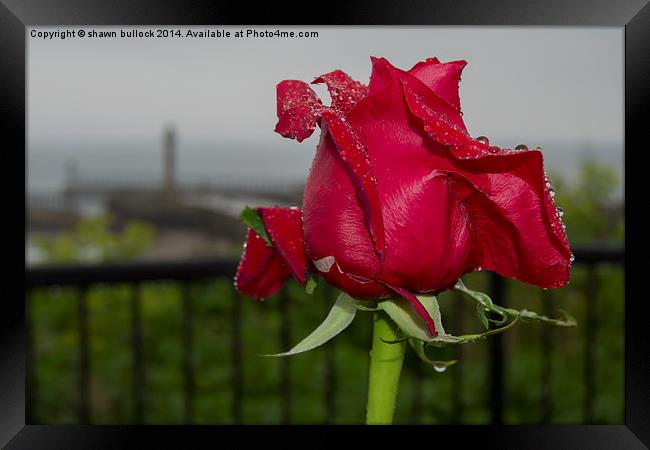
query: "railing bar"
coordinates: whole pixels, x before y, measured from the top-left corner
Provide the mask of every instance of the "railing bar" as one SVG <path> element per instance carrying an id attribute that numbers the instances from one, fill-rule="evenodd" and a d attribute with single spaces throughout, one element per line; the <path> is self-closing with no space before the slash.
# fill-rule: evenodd
<path id="1" fill-rule="evenodd" d="M 233 422 L 236 424 L 242 424 L 243 384 L 242 349 L 241 312 L 241 303 L 243 299 L 235 292 L 232 299 L 231 320 L 232 325 L 231 332 L 231 358 L 232 376 L 231 380 L 232 386 L 232 402 L 231 409 Z"/>
<path id="2" fill-rule="evenodd" d="M 489 382 L 490 388 L 491 424 L 498 425 L 502 424 L 503 415 L 504 393 L 503 367 L 504 361 L 502 334 L 497 334 L 490 337 L 490 363 Z M 491 293 L 492 299 L 495 303 L 502 306 L 506 306 L 504 291 L 504 282 L 502 277 L 492 271 L 490 275 Z M 491 323 L 491 327 L 496 326 Z"/>
<path id="3" fill-rule="evenodd" d="M 133 406 L 133 423 L 140 424 L 144 423 L 144 392 L 145 380 L 143 350 L 142 306 L 142 288 L 139 283 L 134 283 L 131 288 L 132 292 L 131 299 L 131 340 L 132 362 L 132 384 Z"/>
<path id="4" fill-rule="evenodd" d="M 326 343 L 324 347 L 325 369 L 325 381 L 324 385 L 325 405 L 325 424 L 334 424 L 336 415 L 336 398 L 337 380 L 335 354 L 335 338 Z M 324 300 L 321 296 L 318 300 L 322 302 L 326 313 L 328 312 L 332 303 L 332 297 L 337 293 L 327 284 L 325 290 L 326 297 Z"/>
<path id="5" fill-rule="evenodd" d="M 423 377 L 423 369 L 421 361 L 417 361 L 414 367 L 413 391 L 413 395 L 411 403 L 410 420 L 410 424 L 420 424 L 422 420 L 422 415 L 423 407 L 422 409 Z"/>
<path id="6" fill-rule="evenodd" d="M 26 288 L 25 295 L 25 317 L 26 339 L 26 424 L 37 424 L 37 409 L 36 400 L 38 396 L 36 375 L 37 371 L 36 363 L 35 340 L 32 311 L 33 313 L 33 292 Z"/>
<path id="7" fill-rule="evenodd" d="M 453 366 L 452 389 L 451 388 L 452 401 L 452 423 L 457 424 L 462 423 L 463 409 L 464 405 L 463 398 L 463 368 L 464 364 L 462 364 L 463 358 L 463 345 L 455 345 L 455 358 L 462 363 Z M 454 329 L 453 334 L 464 335 L 463 323 L 464 307 L 463 294 L 459 291 L 455 291 L 453 309 L 453 323 Z"/>
<path id="8" fill-rule="evenodd" d="M 584 357 L 584 379 L 585 383 L 584 410 L 584 415 L 585 423 L 590 424 L 594 422 L 595 418 L 594 404 L 595 386 L 595 354 L 597 295 L 598 289 L 598 276 L 596 264 L 589 264 L 587 267 L 586 306 L 585 340 Z"/>
<path id="9" fill-rule="evenodd" d="M 28 287 L 57 285 L 62 286 L 76 286 L 82 284 L 111 283 L 119 283 L 143 281 L 152 281 L 169 279 L 178 280 L 191 280 L 208 279 L 217 276 L 234 276 L 238 260 L 226 258 L 206 258 L 186 261 L 136 262 L 91 264 L 87 265 L 69 264 L 33 267 L 29 267 L 26 272 L 26 283 Z M 621 264 L 625 258 L 625 249 L 621 246 L 614 246 L 596 245 L 598 246 L 573 247 L 576 265 L 607 262 Z"/>
<path id="10" fill-rule="evenodd" d="M 291 419 L 291 367 L 290 358 L 282 358 L 280 362 L 281 372 L 281 389 L 282 401 L 281 424 L 289 424 Z M 280 292 L 279 308 L 281 325 L 280 330 L 280 347 L 283 349 L 289 349 L 291 342 L 290 302 L 287 288 L 285 285 Z"/>
<path id="11" fill-rule="evenodd" d="M 184 412 L 183 416 L 185 424 L 191 424 L 193 420 L 193 404 L 195 388 L 195 378 L 193 362 L 193 309 L 191 293 L 191 285 L 187 282 L 182 284 L 182 324 L 183 346 L 182 354 L 183 356 L 184 396 Z"/>
<path id="12" fill-rule="evenodd" d="M 79 395 L 78 418 L 80 424 L 89 424 L 91 419 L 90 416 L 90 394 L 89 373 L 90 369 L 89 350 L 88 315 L 87 295 L 88 291 L 88 287 L 84 285 L 79 287 L 77 298 L 78 332 L 79 345 L 78 358 L 78 377 Z"/>
<path id="13" fill-rule="evenodd" d="M 62 286 L 75 286 L 102 283 L 125 283 L 168 280 L 181 281 L 209 279 L 219 276 L 230 277 L 234 276 L 238 260 L 217 258 L 183 261 L 108 263 L 81 265 L 75 264 L 61 264 L 46 266 L 29 267 L 26 272 L 26 285 L 30 287 L 55 285 Z"/>
<path id="14" fill-rule="evenodd" d="M 540 376 L 541 380 L 540 412 L 540 424 L 548 424 L 551 419 L 554 407 L 553 403 L 552 372 L 552 351 L 553 329 L 549 326 L 541 326 L 541 345 L 542 349 L 541 354 L 541 372 Z M 552 317 L 553 312 L 552 307 L 553 296 L 551 291 L 546 290 L 542 292 L 542 306 L 543 314 L 548 317 Z"/>

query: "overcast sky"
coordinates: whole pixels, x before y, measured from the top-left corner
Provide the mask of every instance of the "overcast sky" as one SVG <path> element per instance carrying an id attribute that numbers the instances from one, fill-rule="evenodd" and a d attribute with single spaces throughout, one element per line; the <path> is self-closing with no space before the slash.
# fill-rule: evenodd
<path id="1" fill-rule="evenodd" d="M 523 142 L 531 146 L 541 145 L 551 158 L 558 158 L 564 150 L 555 145 L 559 142 L 582 147 L 597 143 L 615 144 L 611 150 L 620 152 L 623 138 L 623 28 L 380 27 L 280 27 L 284 31 L 316 30 L 320 37 L 295 39 L 261 38 L 72 39 L 45 40 L 28 36 L 28 111 L 29 163 L 35 166 L 50 160 L 60 142 L 150 141 L 158 145 L 163 124 L 173 122 L 186 141 L 195 140 L 215 146 L 216 159 L 220 143 L 237 144 L 244 161 L 278 157 L 298 173 L 308 168 L 317 138 L 301 145 L 273 133 L 276 117 L 275 84 L 284 79 L 312 80 L 315 76 L 339 68 L 365 83 L 370 75 L 370 56 L 385 56 L 397 67 L 408 68 L 418 61 L 435 55 L 443 61 L 465 59 L 469 63 L 463 74 L 460 91 L 465 120 L 472 136 L 487 135 L 494 144 L 511 147 Z M 49 162 L 41 170 L 60 170 Z M 242 27 L 227 27 L 233 33 Z M 39 31 L 59 29 L 40 27 Z"/>

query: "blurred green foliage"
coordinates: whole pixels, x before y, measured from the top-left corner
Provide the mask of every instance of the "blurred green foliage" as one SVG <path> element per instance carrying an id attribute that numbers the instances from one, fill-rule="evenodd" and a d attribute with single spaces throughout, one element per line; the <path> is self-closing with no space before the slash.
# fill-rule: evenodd
<path id="1" fill-rule="evenodd" d="M 260 303 L 235 295 L 230 278 L 191 284 L 195 379 L 194 416 L 195 423 L 232 423 L 232 318 L 234 302 L 241 302 L 242 352 L 244 401 L 242 406 L 244 423 L 278 423 L 282 418 L 281 366 L 289 363 L 292 389 L 291 423 L 322 423 L 325 416 L 326 353 L 333 350 L 336 370 L 336 424 L 364 422 L 371 323 L 371 313 L 360 313 L 350 327 L 325 347 L 284 360 L 258 356 L 282 351 L 280 329 L 284 321 L 290 326 L 291 343 L 296 343 L 316 327 L 332 305 L 335 295 L 324 282 L 319 283 L 313 296 L 306 295 L 303 287 L 291 282 L 284 289 L 291 299 L 289 317 L 282 315 L 277 294 Z M 545 291 L 510 280 L 506 282 L 508 307 L 526 308 L 554 316 L 560 307 L 578 319 L 578 328 L 556 328 L 535 323 L 523 323 L 503 335 L 506 356 L 504 421 L 508 423 L 583 423 L 586 299 L 587 280 L 585 267 L 575 267 L 568 287 Z M 436 350 L 433 356 L 439 359 L 460 359 L 459 363 L 440 374 L 423 365 L 411 351 L 407 352 L 396 412 L 396 423 L 489 423 L 489 341 L 476 343 Z M 76 423 L 78 347 L 76 289 L 53 287 L 34 291 L 31 298 L 33 327 L 35 334 L 35 385 L 33 413 L 38 423 Z M 130 309 L 136 286 L 122 285 L 99 285 L 88 290 L 92 419 L 94 423 L 131 423 L 133 416 L 131 327 Z M 182 285 L 172 282 L 154 282 L 140 285 L 145 365 L 145 423 L 182 423 L 183 393 Z M 596 305 L 594 420 L 599 423 L 623 423 L 624 400 L 623 267 L 603 265 L 599 269 Z M 609 241 L 622 242 L 624 228 L 621 205 L 616 206 L 611 197 L 618 181 L 610 168 L 587 161 L 573 185 L 553 176 L 558 204 L 566 210 L 564 218 L 571 242 Z M 147 225 L 129 225 L 120 233 L 110 230 L 110 218 L 91 219 L 71 233 L 41 246 L 52 262 L 84 260 L 89 252 L 102 260 L 136 257 L 154 237 Z M 446 329 L 455 334 L 481 331 L 472 302 L 448 291 L 439 298 Z M 466 284 L 476 290 L 489 291 L 486 273 L 472 273 L 464 277 Z M 550 352 L 546 359 L 543 355 L 543 339 L 550 339 Z M 550 410 L 545 412 L 545 391 L 550 399 Z"/>
<path id="2" fill-rule="evenodd" d="M 557 193 L 556 203 L 563 208 L 565 215 L 564 219 L 568 232 L 571 243 L 601 241 L 624 242 L 624 222 L 623 203 L 614 196 L 620 181 L 615 170 L 609 166 L 603 165 L 593 160 L 585 160 L 581 166 L 575 183 L 569 184 L 559 176 L 552 176 Z"/>
<path id="3" fill-rule="evenodd" d="M 113 218 L 108 214 L 81 218 L 73 230 L 60 233 L 54 237 L 46 236 L 35 236 L 34 241 L 35 246 L 43 255 L 44 261 L 50 263 L 97 262 L 105 262 L 119 260 L 133 260 L 153 244 L 155 237 L 155 229 L 149 224 L 139 221 L 128 221 L 120 232 L 112 228 Z"/>

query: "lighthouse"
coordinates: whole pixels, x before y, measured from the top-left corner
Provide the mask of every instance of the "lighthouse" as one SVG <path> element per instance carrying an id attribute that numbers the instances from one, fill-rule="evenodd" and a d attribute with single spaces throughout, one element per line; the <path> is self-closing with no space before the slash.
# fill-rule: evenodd
<path id="1" fill-rule="evenodd" d="M 172 124 L 165 127 L 163 134 L 163 183 L 163 191 L 168 196 L 172 196 L 176 189 L 175 171 L 176 161 L 176 132 Z"/>

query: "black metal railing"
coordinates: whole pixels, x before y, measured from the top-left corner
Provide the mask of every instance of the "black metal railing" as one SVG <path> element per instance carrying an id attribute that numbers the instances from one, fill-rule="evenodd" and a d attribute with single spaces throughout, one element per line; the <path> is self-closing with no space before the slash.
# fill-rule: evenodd
<path id="1" fill-rule="evenodd" d="M 182 295 L 182 333 L 183 423 L 193 423 L 196 385 L 193 362 L 194 344 L 192 331 L 195 318 L 191 290 L 192 284 L 200 281 L 234 276 L 237 261 L 229 259 L 210 259 L 185 262 L 159 262 L 115 263 L 86 266 L 51 266 L 29 268 L 26 273 L 27 387 L 27 423 L 37 423 L 34 400 L 38 391 L 35 373 L 35 345 L 31 298 L 33 289 L 54 286 L 77 287 L 77 332 L 79 340 L 77 367 L 78 404 L 77 417 L 79 423 L 93 423 L 90 389 L 90 360 L 87 294 L 89 287 L 99 284 L 129 284 L 131 288 L 130 314 L 131 318 L 131 357 L 133 409 L 133 423 L 145 422 L 145 361 L 143 353 L 143 329 L 141 283 L 168 280 L 180 283 Z M 596 312 L 596 296 L 598 289 L 598 266 L 607 263 L 621 266 L 625 263 L 623 247 L 591 246 L 574 248 L 575 263 L 586 267 L 588 281 L 586 285 L 587 314 L 584 326 L 584 389 L 583 422 L 592 423 L 594 419 Z M 233 301 L 231 307 L 232 321 L 230 349 L 231 379 L 231 415 L 233 423 L 243 423 L 242 407 L 244 396 L 242 353 L 242 314 L 240 301 Z M 505 356 L 501 334 L 490 337 L 489 396 L 490 422 L 496 424 L 503 423 L 504 395 L 504 368 Z M 335 422 L 336 412 L 337 374 L 334 341 L 330 341 L 321 353 L 324 360 L 325 374 L 323 390 L 324 423 Z M 550 331 L 545 328 L 542 333 L 541 356 L 541 388 L 540 421 L 545 423 L 552 411 L 550 355 L 551 345 Z M 292 404 L 291 358 L 281 359 L 280 391 L 282 423 L 290 423 Z M 280 312 L 279 338 L 283 348 L 289 348 L 292 342 L 289 294 L 286 288 L 281 290 L 279 301 L 276 305 Z M 414 392 L 410 413 L 411 422 L 418 423 L 422 411 L 421 394 L 422 372 L 416 369 L 414 376 Z M 461 388 L 463 373 L 460 369 L 453 378 L 451 416 L 457 422 L 462 415 Z M 508 303 L 505 283 L 501 277 L 490 272 L 490 289 L 494 302 L 503 305 Z M 454 314 L 455 328 L 459 329 L 461 314 Z M 551 297 L 553 291 L 544 291 L 543 296 Z"/>

